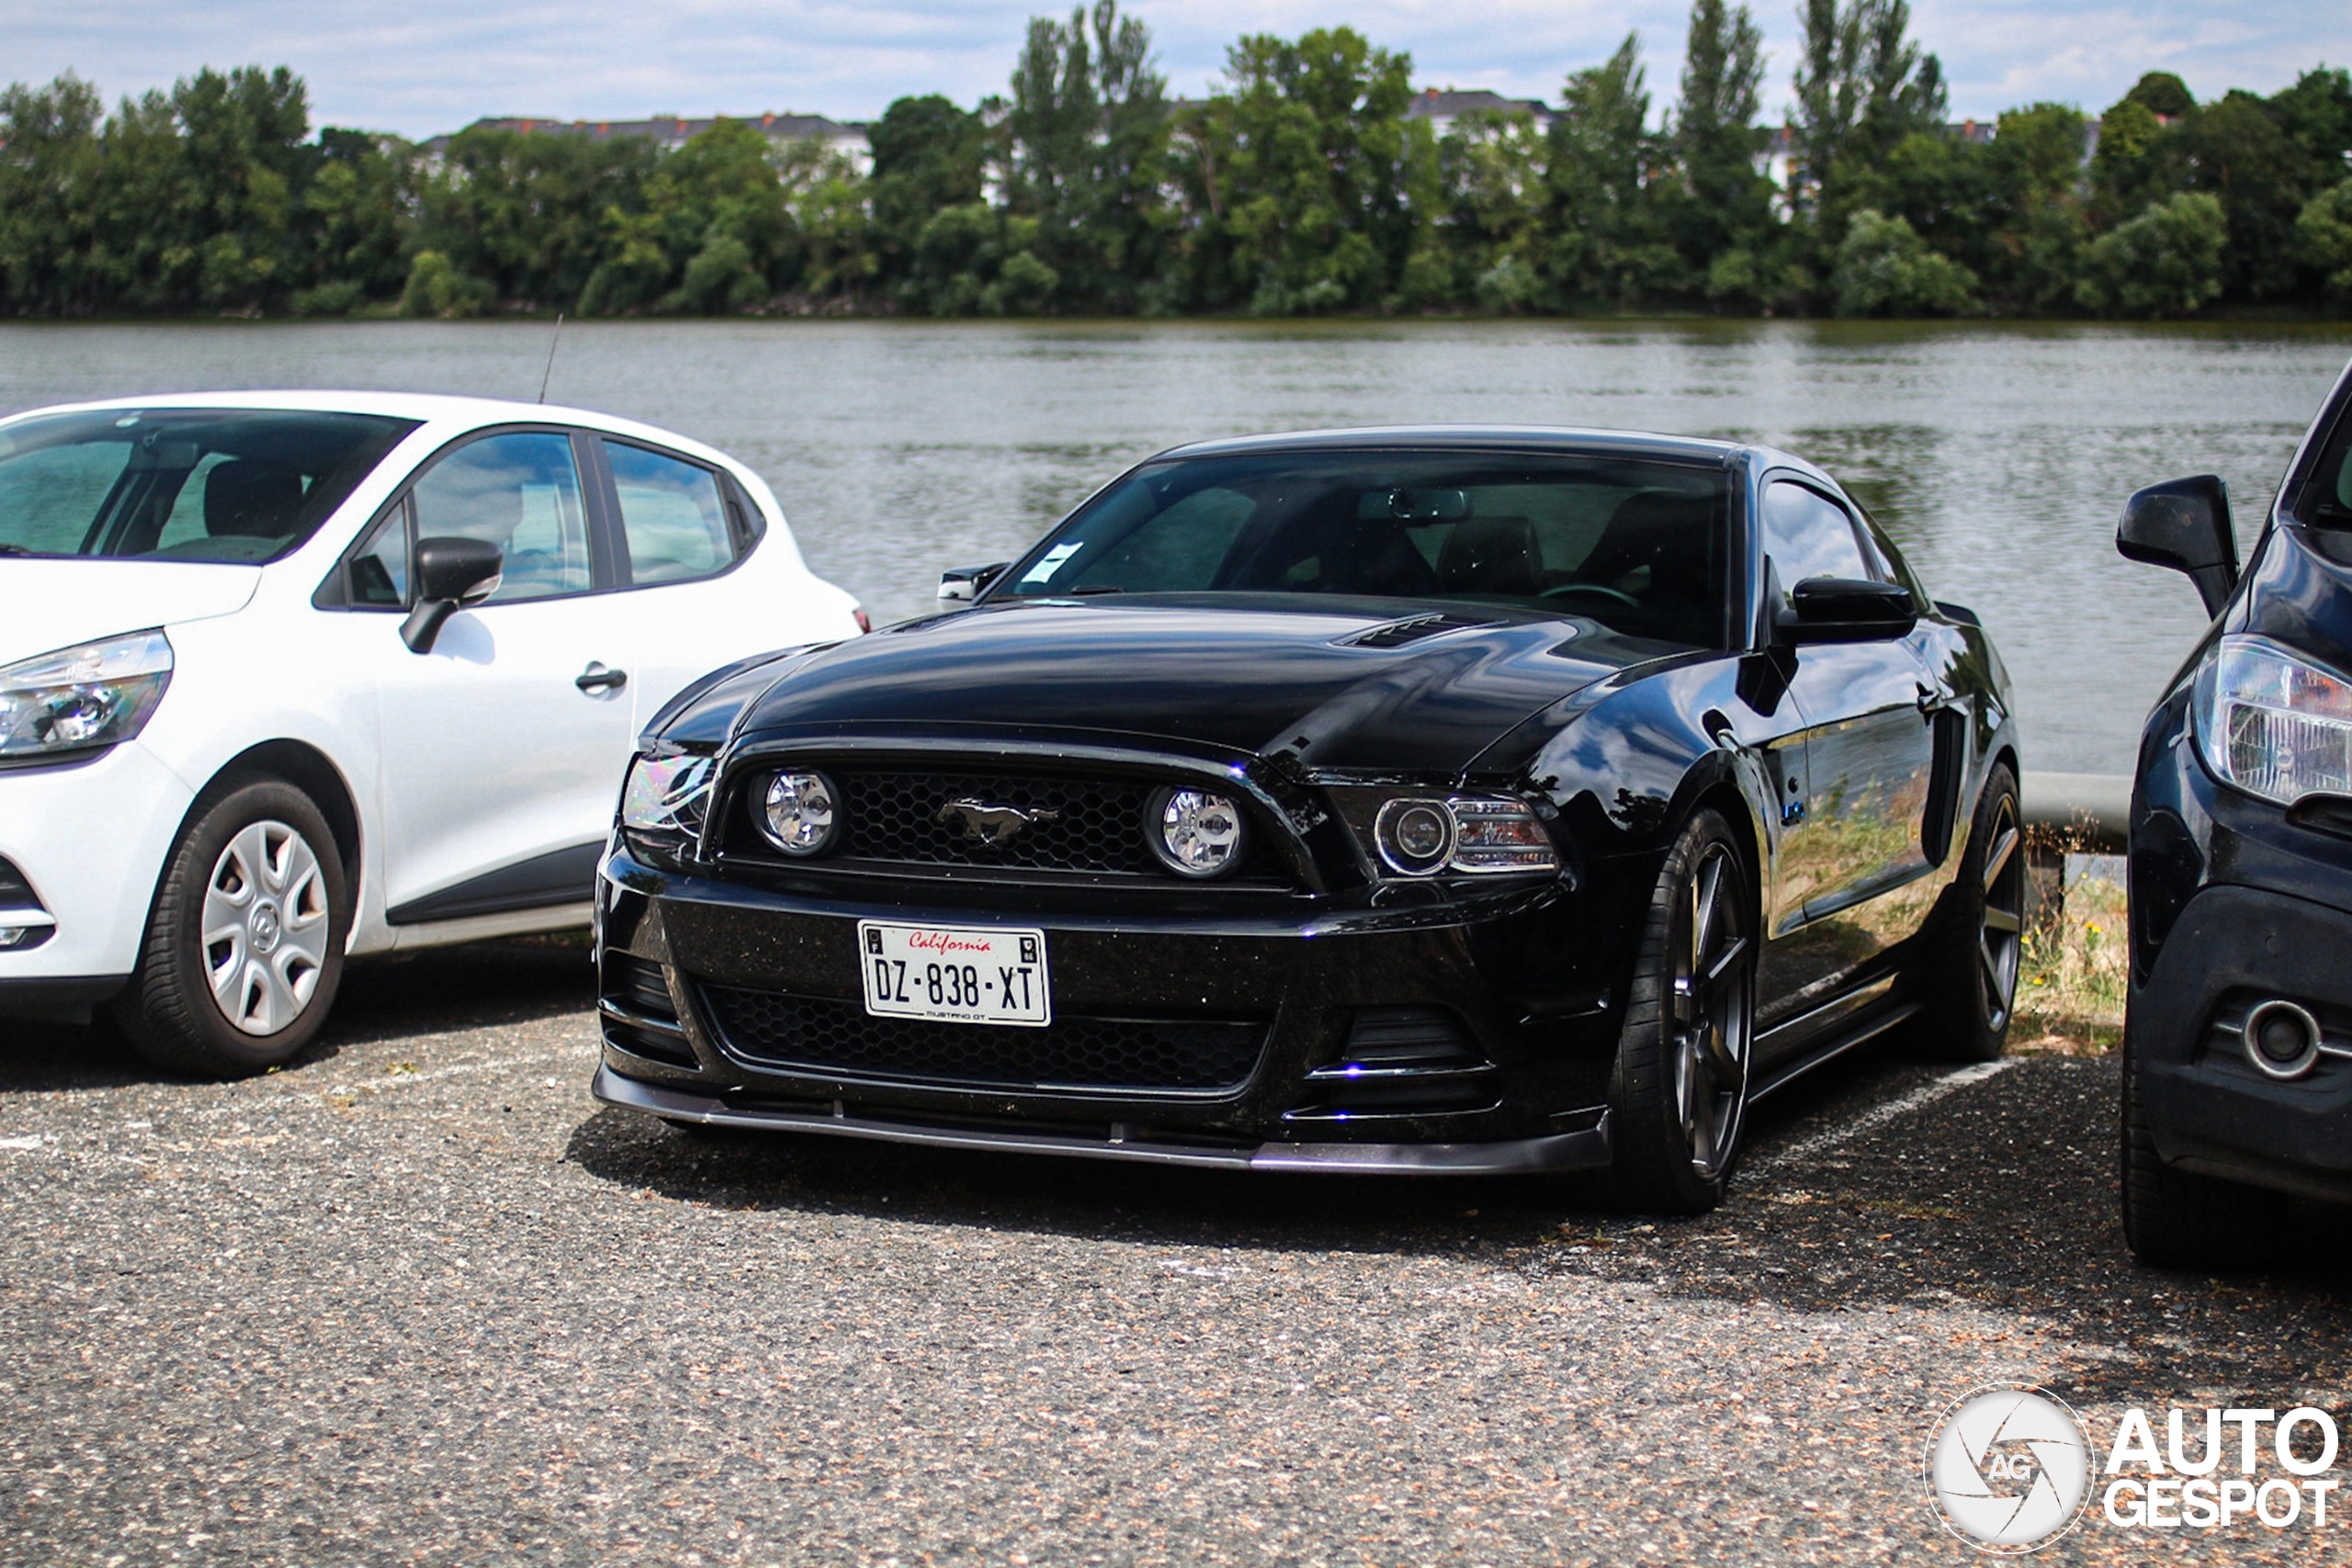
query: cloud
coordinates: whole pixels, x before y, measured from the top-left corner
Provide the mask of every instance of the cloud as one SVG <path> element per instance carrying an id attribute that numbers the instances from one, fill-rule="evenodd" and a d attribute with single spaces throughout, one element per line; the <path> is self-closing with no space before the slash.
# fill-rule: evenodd
<path id="1" fill-rule="evenodd" d="M 530 0 L 485 7 L 479 0 L 407 0 L 394 10 L 369 0 L 316 0 L 299 7 L 256 0 L 209 0 L 200 7 L 128 0 L 99 8 L 0 0 L 12 77 L 40 81 L 72 68 L 113 96 L 163 86 L 205 64 L 287 63 L 308 81 L 316 119 L 423 136 L 495 113 L 587 118 L 787 110 L 869 118 L 899 95 L 938 91 L 966 104 L 1005 89 L 1029 16 L 1066 11 L 1019 0 L 682 0 L 651 6 L 639 0 Z M 2103 107 L 2147 69 L 2177 69 L 2201 97 L 2238 85 L 2272 92 L 2343 43 L 2330 6 L 2253 7 L 2224 0 L 2126 6 L 2109 0 L 1915 0 L 1915 34 L 1943 61 L 1955 115 L 1984 117 L 2039 97 Z M 1228 44 L 1243 32 L 1296 33 L 1345 21 L 1385 47 L 1411 52 L 1417 85 L 1474 86 L 1555 100 L 1566 73 L 1602 59 L 1631 28 L 1641 33 L 1655 102 L 1673 99 L 1689 0 L 1134 0 L 1128 8 L 1149 23 L 1173 89 L 1197 96 L 1216 82 Z M 1769 48 L 1766 102 L 1775 115 L 1784 106 L 1798 44 L 1794 0 L 1768 0 L 1754 7 Z"/>

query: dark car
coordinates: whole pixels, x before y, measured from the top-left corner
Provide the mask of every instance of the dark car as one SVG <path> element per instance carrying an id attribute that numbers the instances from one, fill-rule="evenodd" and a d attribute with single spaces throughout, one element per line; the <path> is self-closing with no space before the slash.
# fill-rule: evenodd
<path id="1" fill-rule="evenodd" d="M 2346 370 L 2293 457 L 2242 578 L 2223 482 L 2210 475 L 2153 486 L 2127 502 L 2117 541 L 2124 555 L 2188 572 L 2215 619 L 2150 716 L 2143 735 L 2130 821 L 2131 953 L 2122 1102 L 2122 1213 L 2129 1246 L 2145 1261 L 2183 1266 L 2259 1261 L 2270 1256 L 2286 1195 L 2352 1200 L 2352 370 Z"/>
<path id="2" fill-rule="evenodd" d="M 654 721 L 630 774 L 600 895 L 604 1100 L 673 1121 L 1282 1171 L 1534 1173 L 1610 1166 L 1628 1202 L 1677 1213 L 1713 1205 L 1736 1162 L 1748 1103 L 1807 1068 L 1908 1020 L 1969 1058 L 2002 1049 L 2017 971 L 2021 874 L 2010 700 L 2001 662 L 1972 615 L 1931 601 L 1887 539 L 1820 469 L 1758 446 L 1634 434 L 1506 429 L 1362 431 L 1211 442 L 1151 457 L 1094 495 L 1016 563 L 947 575 L 968 609 L 718 671 Z"/>

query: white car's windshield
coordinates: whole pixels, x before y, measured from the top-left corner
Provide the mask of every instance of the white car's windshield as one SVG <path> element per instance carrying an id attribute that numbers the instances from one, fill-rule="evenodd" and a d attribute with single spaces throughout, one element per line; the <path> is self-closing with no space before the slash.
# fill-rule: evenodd
<path id="1" fill-rule="evenodd" d="M 1019 597 L 1156 592 L 1329 594 L 1485 603 L 1587 617 L 1626 635 L 1713 649 L 1726 637 L 1725 482 L 1719 467 L 1626 457 L 1490 452 L 1372 451 L 1261 454 L 1182 459 L 1145 467 L 1095 499 L 1006 574 L 995 595 Z"/>
<path id="2" fill-rule="evenodd" d="M 304 542 L 415 421 L 344 412 L 295 411 L 153 409 L 80 412 L 29 419 L 0 430 L 0 556 L 79 556 L 249 563 L 277 558 Z"/>

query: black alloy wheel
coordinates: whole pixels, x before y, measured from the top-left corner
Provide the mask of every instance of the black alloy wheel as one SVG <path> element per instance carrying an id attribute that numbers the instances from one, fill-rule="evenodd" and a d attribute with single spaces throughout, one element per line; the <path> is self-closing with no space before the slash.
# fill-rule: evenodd
<path id="1" fill-rule="evenodd" d="M 1725 819 L 1713 810 L 1702 810 L 1686 825 L 1659 872 L 1639 948 L 1611 1091 L 1612 1181 L 1620 1201 L 1640 1211 L 1681 1214 L 1702 1213 L 1720 1203 L 1739 1153 L 1748 1096 L 1753 1033 L 1756 907 L 1744 858 Z"/>
<path id="2" fill-rule="evenodd" d="M 1931 963 L 1923 1030 L 1938 1055 L 1958 1061 L 1984 1062 L 1999 1058 L 2006 1047 L 2022 963 L 2027 863 L 2016 779 L 2006 762 L 1991 768 L 1976 808 Z"/>

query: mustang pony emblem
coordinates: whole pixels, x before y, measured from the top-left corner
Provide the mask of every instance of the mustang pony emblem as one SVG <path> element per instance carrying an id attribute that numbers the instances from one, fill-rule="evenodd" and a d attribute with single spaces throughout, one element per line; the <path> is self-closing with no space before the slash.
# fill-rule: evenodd
<path id="1" fill-rule="evenodd" d="M 1061 813 L 1049 807 L 1026 810 L 1012 806 L 989 804 L 973 798 L 953 800 L 940 809 L 935 820 L 952 827 L 960 826 L 964 836 L 992 848 L 1005 844 L 1032 824 L 1057 820 Z"/>

